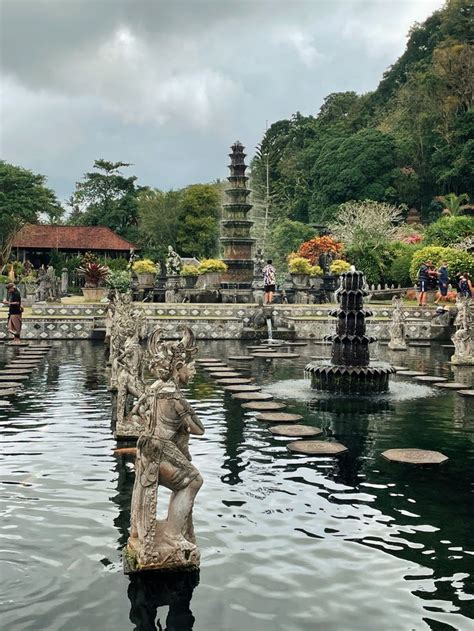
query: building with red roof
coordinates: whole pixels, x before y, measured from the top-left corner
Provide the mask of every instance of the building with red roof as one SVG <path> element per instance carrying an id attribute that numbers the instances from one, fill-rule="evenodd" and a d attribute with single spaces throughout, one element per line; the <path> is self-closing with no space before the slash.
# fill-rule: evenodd
<path id="1" fill-rule="evenodd" d="M 135 245 L 117 234 L 107 227 L 101 226 L 76 226 L 33 224 L 27 224 L 15 236 L 12 247 L 12 252 L 19 261 L 29 260 L 36 268 L 44 264 L 48 264 L 51 250 L 56 250 L 70 256 L 81 255 L 89 251 L 99 256 L 108 258 L 127 257 L 131 249 L 136 249 Z"/>

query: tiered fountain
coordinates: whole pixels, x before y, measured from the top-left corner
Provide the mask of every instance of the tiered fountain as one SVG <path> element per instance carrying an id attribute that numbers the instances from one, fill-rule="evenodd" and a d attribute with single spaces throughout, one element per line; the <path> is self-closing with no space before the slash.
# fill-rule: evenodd
<path id="1" fill-rule="evenodd" d="M 254 265 L 252 250 L 255 239 L 251 238 L 250 234 L 253 223 L 247 216 L 253 205 L 247 202 L 250 191 L 247 187 L 248 178 L 245 174 L 246 170 L 244 147 L 238 140 L 232 146 L 229 156 L 231 160 L 229 167 L 230 173 L 228 179 L 230 186 L 226 191 L 227 203 L 223 205 L 223 215 L 221 223 L 221 236 L 220 240 L 223 250 L 223 258 L 228 267 L 227 272 L 222 275 L 222 296 L 225 301 L 252 302 L 252 293 L 251 289 Z"/>
<path id="2" fill-rule="evenodd" d="M 363 298 L 367 293 L 364 288 L 364 277 L 362 272 L 352 271 L 341 275 L 341 285 L 337 293 L 341 308 L 330 311 L 332 317 L 337 317 L 336 334 L 325 337 L 332 342 L 331 363 L 312 362 L 306 366 L 306 371 L 311 377 L 311 387 L 318 390 L 345 393 L 359 393 L 364 394 L 382 392 L 388 390 L 389 376 L 396 371 L 388 364 L 380 362 L 370 363 L 369 343 L 375 342 L 377 338 L 367 336 L 365 318 L 372 316 L 372 311 L 363 309 Z"/>

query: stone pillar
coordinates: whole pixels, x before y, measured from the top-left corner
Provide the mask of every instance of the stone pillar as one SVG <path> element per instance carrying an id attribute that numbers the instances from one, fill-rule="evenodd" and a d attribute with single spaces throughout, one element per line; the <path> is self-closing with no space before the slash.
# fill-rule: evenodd
<path id="1" fill-rule="evenodd" d="M 68 294 L 68 285 L 69 283 L 68 272 L 67 268 L 63 268 L 61 274 L 61 295 L 64 296 Z"/>

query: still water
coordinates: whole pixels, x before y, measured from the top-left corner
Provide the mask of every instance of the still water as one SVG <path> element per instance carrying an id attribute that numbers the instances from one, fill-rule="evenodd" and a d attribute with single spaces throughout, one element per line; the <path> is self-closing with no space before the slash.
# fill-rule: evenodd
<path id="1" fill-rule="evenodd" d="M 376 399 L 349 400 L 317 395 L 302 378 L 305 362 L 327 350 L 315 344 L 297 350 L 301 358 L 281 361 L 255 360 L 246 368 L 274 397 L 287 401 L 289 411 L 303 414 L 306 423 L 323 428 L 323 438 L 336 438 L 349 447 L 349 454 L 336 458 L 312 458 L 287 452 L 287 439 L 272 437 L 265 424 L 256 422 L 200 369 L 187 393 L 206 426 L 206 435 L 191 442 L 192 458 L 206 481 L 195 504 L 195 527 L 202 554 L 201 573 L 176 575 L 158 581 L 123 576 L 120 551 L 126 541 L 133 476 L 133 458 L 115 455 L 103 344 L 90 342 L 57 341 L 8 409 L 0 410 L 0 628 L 17 631 L 101 630 L 237 631 L 347 631 L 474 629 L 474 466 L 474 410 L 472 401 L 395 376 L 390 395 Z M 449 349 L 412 348 L 402 355 L 379 349 L 379 358 L 472 384 L 472 370 L 459 370 L 453 375 L 448 365 Z M 443 466 L 420 468 L 387 462 L 379 454 L 390 447 L 415 447 L 442 450 L 450 459 Z M 201 354 L 220 357 L 243 352 L 240 343 L 214 342 L 201 346 Z M 0 367 L 16 352 L 0 345 Z"/>

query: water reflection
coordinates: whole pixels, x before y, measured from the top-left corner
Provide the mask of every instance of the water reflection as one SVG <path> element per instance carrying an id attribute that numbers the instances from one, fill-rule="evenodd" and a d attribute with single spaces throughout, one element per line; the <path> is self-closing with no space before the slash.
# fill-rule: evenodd
<path id="1" fill-rule="evenodd" d="M 130 621 L 134 624 L 133 631 L 191 631 L 194 627 L 195 620 L 190 605 L 194 590 L 199 583 L 199 570 L 185 572 L 144 572 L 131 575 L 128 590 L 128 596 L 131 604 L 130 611 Z M 161 615 L 157 618 L 159 607 L 170 607 L 162 624 Z"/>

